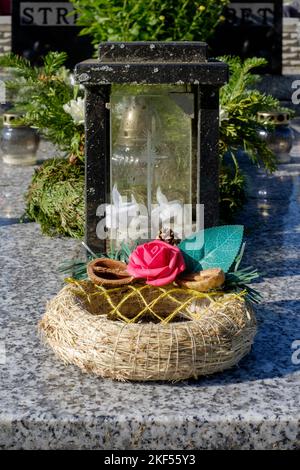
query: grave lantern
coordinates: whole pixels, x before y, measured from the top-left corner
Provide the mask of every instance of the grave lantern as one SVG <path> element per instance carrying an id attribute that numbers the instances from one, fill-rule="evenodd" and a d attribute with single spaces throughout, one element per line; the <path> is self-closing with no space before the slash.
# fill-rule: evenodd
<path id="1" fill-rule="evenodd" d="M 192 208 L 190 212 L 194 218 L 200 203 L 204 208 L 204 227 L 216 225 L 218 221 L 218 166 L 219 87 L 227 81 L 227 65 L 218 61 L 208 61 L 206 55 L 206 44 L 199 42 L 106 42 L 99 45 L 99 59 L 84 61 L 76 66 L 76 76 L 78 83 L 84 85 L 86 92 L 85 124 L 86 128 L 86 243 L 94 252 L 107 251 L 107 238 L 125 239 L 134 237 L 135 232 L 142 238 L 153 238 L 152 230 L 163 225 L 165 216 L 169 215 L 177 228 L 185 220 L 180 209 L 185 206 Z M 130 229 L 126 234 L 126 227 Z"/>

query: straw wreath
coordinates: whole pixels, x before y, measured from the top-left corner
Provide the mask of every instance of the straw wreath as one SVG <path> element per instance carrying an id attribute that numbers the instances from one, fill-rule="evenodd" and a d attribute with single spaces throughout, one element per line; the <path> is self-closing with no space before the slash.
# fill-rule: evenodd
<path id="1" fill-rule="evenodd" d="M 250 350 L 256 331 L 255 316 L 243 293 L 225 293 L 217 292 L 203 293 L 170 286 L 156 288 L 137 283 L 131 285 L 109 289 L 97 286 L 88 281 L 74 281 L 63 288 L 57 296 L 49 302 L 46 312 L 39 325 L 39 329 L 44 339 L 59 357 L 67 363 L 75 364 L 84 371 L 119 380 L 132 380 L 136 381 L 159 380 L 175 381 L 205 375 L 224 370 L 237 364 Z"/>

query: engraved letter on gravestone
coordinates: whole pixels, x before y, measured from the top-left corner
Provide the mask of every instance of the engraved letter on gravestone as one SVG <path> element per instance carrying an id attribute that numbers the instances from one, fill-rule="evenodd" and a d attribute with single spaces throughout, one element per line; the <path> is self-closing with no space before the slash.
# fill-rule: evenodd
<path id="1" fill-rule="evenodd" d="M 242 3 L 232 3 L 227 7 L 226 12 L 227 19 L 233 23 L 241 25 L 243 24 L 260 26 L 261 25 L 265 25 L 272 26 L 274 23 L 274 3 L 267 2 L 265 3 L 250 3 L 244 2 Z"/>
<path id="2" fill-rule="evenodd" d="M 223 14 L 224 18 L 222 22 L 218 24 L 214 34 L 209 40 L 209 44 L 211 48 L 213 56 L 218 56 L 227 55 L 238 56 L 243 60 L 250 57 L 262 57 L 266 59 L 267 63 L 264 67 L 260 68 L 260 73 L 264 73 L 281 74 L 282 68 L 282 0 L 244 0 L 231 0 L 229 4 L 224 9 Z"/>
<path id="3" fill-rule="evenodd" d="M 49 2 L 20 2 L 20 24 L 23 26 L 74 26 L 76 23 L 76 14 L 70 15 L 73 10 L 73 5 L 68 2 L 51 3 Z"/>
<path id="4" fill-rule="evenodd" d="M 12 51 L 17 54 L 27 58 L 34 65 L 42 65 L 42 59 L 50 50 L 55 51 L 63 51 L 67 53 L 68 57 L 66 64 L 67 67 L 71 68 L 77 63 L 89 57 L 93 54 L 93 48 L 90 37 L 83 37 L 79 35 L 81 29 L 76 23 L 77 17 L 74 11 L 73 3 L 66 1 L 52 0 L 47 2 L 43 1 L 15 0 L 12 3 Z"/>

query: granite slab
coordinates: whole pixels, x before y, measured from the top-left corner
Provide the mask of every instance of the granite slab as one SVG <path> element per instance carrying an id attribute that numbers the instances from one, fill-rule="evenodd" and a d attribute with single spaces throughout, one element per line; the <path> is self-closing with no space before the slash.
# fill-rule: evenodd
<path id="1" fill-rule="evenodd" d="M 0 441 L 0 449 L 245 449 L 300 449 L 300 263 L 300 174 L 279 174 L 267 180 L 270 198 L 252 197 L 237 221 L 245 224 L 247 245 L 245 263 L 250 263 L 266 273 L 256 284 L 263 296 L 263 301 L 257 309 L 259 328 L 252 351 L 238 366 L 226 372 L 205 378 L 173 384 L 161 383 L 118 383 L 84 374 L 74 366 L 64 365 L 41 343 L 37 333 L 37 324 L 44 312 L 46 303 L 64 284 L 57 271 L 62 259 L 78 255 L 81 249 L 78 241 L 65 238 L 49 238 L 42 235 L 36 223 L 19 224 L 15 221 L 0 228 Z M 30 170 L 6 169 L 0 164 L 0 197 L 11 187 L 13 202 L 9 217 L 16 220 L 23 209 L 21 202 L 22 193 L 30 175 Z M 1 209 L 1 218 L 5 217 L 5 203 Z"/>
<path id="2" fill-rule="evenodd" d="M 0 225 L 8 225 L 18 223 L 19 219 L 24 215 L 25 204 L 24 201 L 24 195 L 27 190 L 29 184 L 34 170 L 45 160 L 57 156 L 57 157 L 62 156 L 62 153 L 58 150 L 49 142 L 41 139 L 37 153 L 37 165 L 22 166 L 5 164 L 2 160 L 2 152 L 0 148 Z"/>

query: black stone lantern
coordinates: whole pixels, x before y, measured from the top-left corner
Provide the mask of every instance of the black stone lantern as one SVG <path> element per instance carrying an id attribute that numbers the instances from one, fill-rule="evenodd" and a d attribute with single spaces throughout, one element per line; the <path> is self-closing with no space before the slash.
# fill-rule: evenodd
<path id="1" fill-rule="evenodd" d="M 108 239 L 113 231 L 120 234 L 117 220 L 124 225 L 124 216 L 134 227 L 138 220 L 148 221 L 148 238 L 153 238 L 149 232 L 152 225 L 151 218 L 158 214 L 161 222 L 166 206 L 177 217 L 181 205 L 189 205 L 194 208 L 199 204 L 204 204 L 204 222 L 206 227 L 218 224 L 219 174 L 218 141 L 219 111 L 219 87 L 227 82 L 228 70 L 226 64 L 218 61 L 208 61 L 206 57 L 207 44 L 199 42 L 107 42 L 99 45 L 99 59 L 84 61 L 76 66 L 76 80 L 86 88 L 85 122 L 86 126 L 86 243 L 94 251 L 106 251 Z M 136 211 L 136 207 L 144 207 L 145 211 Z M 111 220 L 107 224 L 108 214 Z"/>

